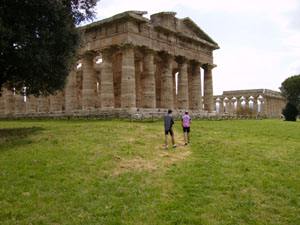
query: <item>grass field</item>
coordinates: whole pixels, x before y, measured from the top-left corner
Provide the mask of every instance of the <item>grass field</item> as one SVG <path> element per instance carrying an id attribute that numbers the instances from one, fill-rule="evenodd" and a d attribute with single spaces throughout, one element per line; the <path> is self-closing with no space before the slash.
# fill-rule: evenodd
<path id="1" fill-rule="evenodd" d="M 254 120 L 192 121 L 191 145 L 184 147 L 180 121 L 175 122 L 175 138 L 180 146 L 176 149 L 164 150 L 163 122 L 144 123 L 113 120 L 109 121 L 89 120 L 22 120 L 20 121 L 0 121 L 0 224 L 123 224 L 300 224 L 300 122 L 285 122 L 281 120 Z"/>

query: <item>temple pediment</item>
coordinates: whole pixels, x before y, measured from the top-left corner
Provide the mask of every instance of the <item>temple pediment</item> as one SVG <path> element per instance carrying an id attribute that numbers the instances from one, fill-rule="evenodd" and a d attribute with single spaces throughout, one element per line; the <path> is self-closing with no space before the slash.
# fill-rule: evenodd
<path id="1" fill-rule="evenodd" d="M 199 39 L 204 40 L 210 43 L 215 45 L 218 49 L 219 48 L 218 44 L 210 37 L 198 26 L 188 17 L 181 20 L 183 24 L 187 27 L 190 32 L 188 33 L 190 34 L 197 37 Z"/>
<path id="2" fill-rule="evenodd" d="M 217 43 L 211 38 L 195 23 L 188 17 L 181 19 L 175 17 L 176 13 L 174 12 L 162 12 L 155 14 L 151 15 L 151 23 L 157 30 L 161 30 L 167 33 L 171 32 L 184 39 L 188 39 L 199 42 L 203 44 L 207 45 L 214 49 L 219 49 L 219 47 Z"/>

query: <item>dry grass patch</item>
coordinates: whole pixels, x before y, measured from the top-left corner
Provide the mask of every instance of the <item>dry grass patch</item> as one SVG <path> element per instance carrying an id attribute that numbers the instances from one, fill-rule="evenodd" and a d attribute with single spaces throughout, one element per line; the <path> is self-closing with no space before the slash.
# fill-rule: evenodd
<path id="1" fill-rule="evenodd" d="M 179 162 L 186 159 L 187 157 L 191 155 L 191 150 L 190 152 L 189 147 L 186 147 L 183 151 L 183 148 L 174 150 L 162 151 L 164 152 L 155 151 L 151 158 L 147 158 L 137 157 L 128 159 L 120 157 L 121 156 L 115 156 L 115 161 L 119 162 L 118 163 L 115 169 L 112 173 L 113 176 L 128 172 L 128 171 L 133 170 L 141 172 L 144 171 L 154 171 L 156 170 L 165 168 L 171 164 L 177 162 Z"/>

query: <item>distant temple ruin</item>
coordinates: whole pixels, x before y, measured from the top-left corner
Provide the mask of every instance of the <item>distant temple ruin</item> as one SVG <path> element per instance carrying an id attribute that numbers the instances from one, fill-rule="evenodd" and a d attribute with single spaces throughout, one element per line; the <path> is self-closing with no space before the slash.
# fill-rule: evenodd
<path id="1" fill-rule="evenodd" d="M 266 89 L 253 89 L 251 90 L 246 90 L 224 91 L 223 94 L 224 95 L 214 96 L 215 107 L 218 106 L 217 114 L 227 116 L 257 116 L 257 115 L 265 117 L 282 117 L 282 110 L 286 104 L 285 99 L 281 96 L 280 92 L 275 91 Z"/>
<path id="2" fill-rule="evenodd" d="M 64 91 L 54 96 L 35 98 L 31 96 L 27 97 L 25 102 L 22 95 L 16 95 L 13 90 L 4 90 L 0 102 L 0 116 L 27 115 L 79 115 L 124 112 L 144 111 L 153 113 L 168 109 L 190 110 L 196 113 L 213 113 L 214 109 L 212 74 L 212 70 L 215 66 L 213 62 L 213 51 L 219 48 L 218 44 L 214 41 L 189 18 L 179 19 L 175 17 L 176 12 L 163 12 L 151 15 L 150 20 L 143 16 L 148 12 L 129 11 L 114 16 L 79 28 L 83 35 L 83 43 L 80 49 L 80 59 L 70 74 Z M 204 71 L 203 100 L 202 98 L 201 67 Z"/>

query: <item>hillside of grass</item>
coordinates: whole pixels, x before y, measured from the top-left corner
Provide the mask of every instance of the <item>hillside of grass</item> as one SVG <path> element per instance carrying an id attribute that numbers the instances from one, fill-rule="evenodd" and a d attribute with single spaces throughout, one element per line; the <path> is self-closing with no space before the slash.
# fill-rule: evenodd
<path id="1" fill-rule="evenodd" d="M 0 121 L 0 224 L 169 224 L 300 224 L 300 122 L 285 122 L 281 120 L 228 120 L 218 121 L 196 120 L 192 122 L 191 133 L 191 144 L 185 147 L 179 120 L 175 122 L 175 138 L 178 145 L 176 149 L 165 150 L 164 141 L 163 122 L 146 123 L 117 120 L 74 120 L 28 120 Z"/>

